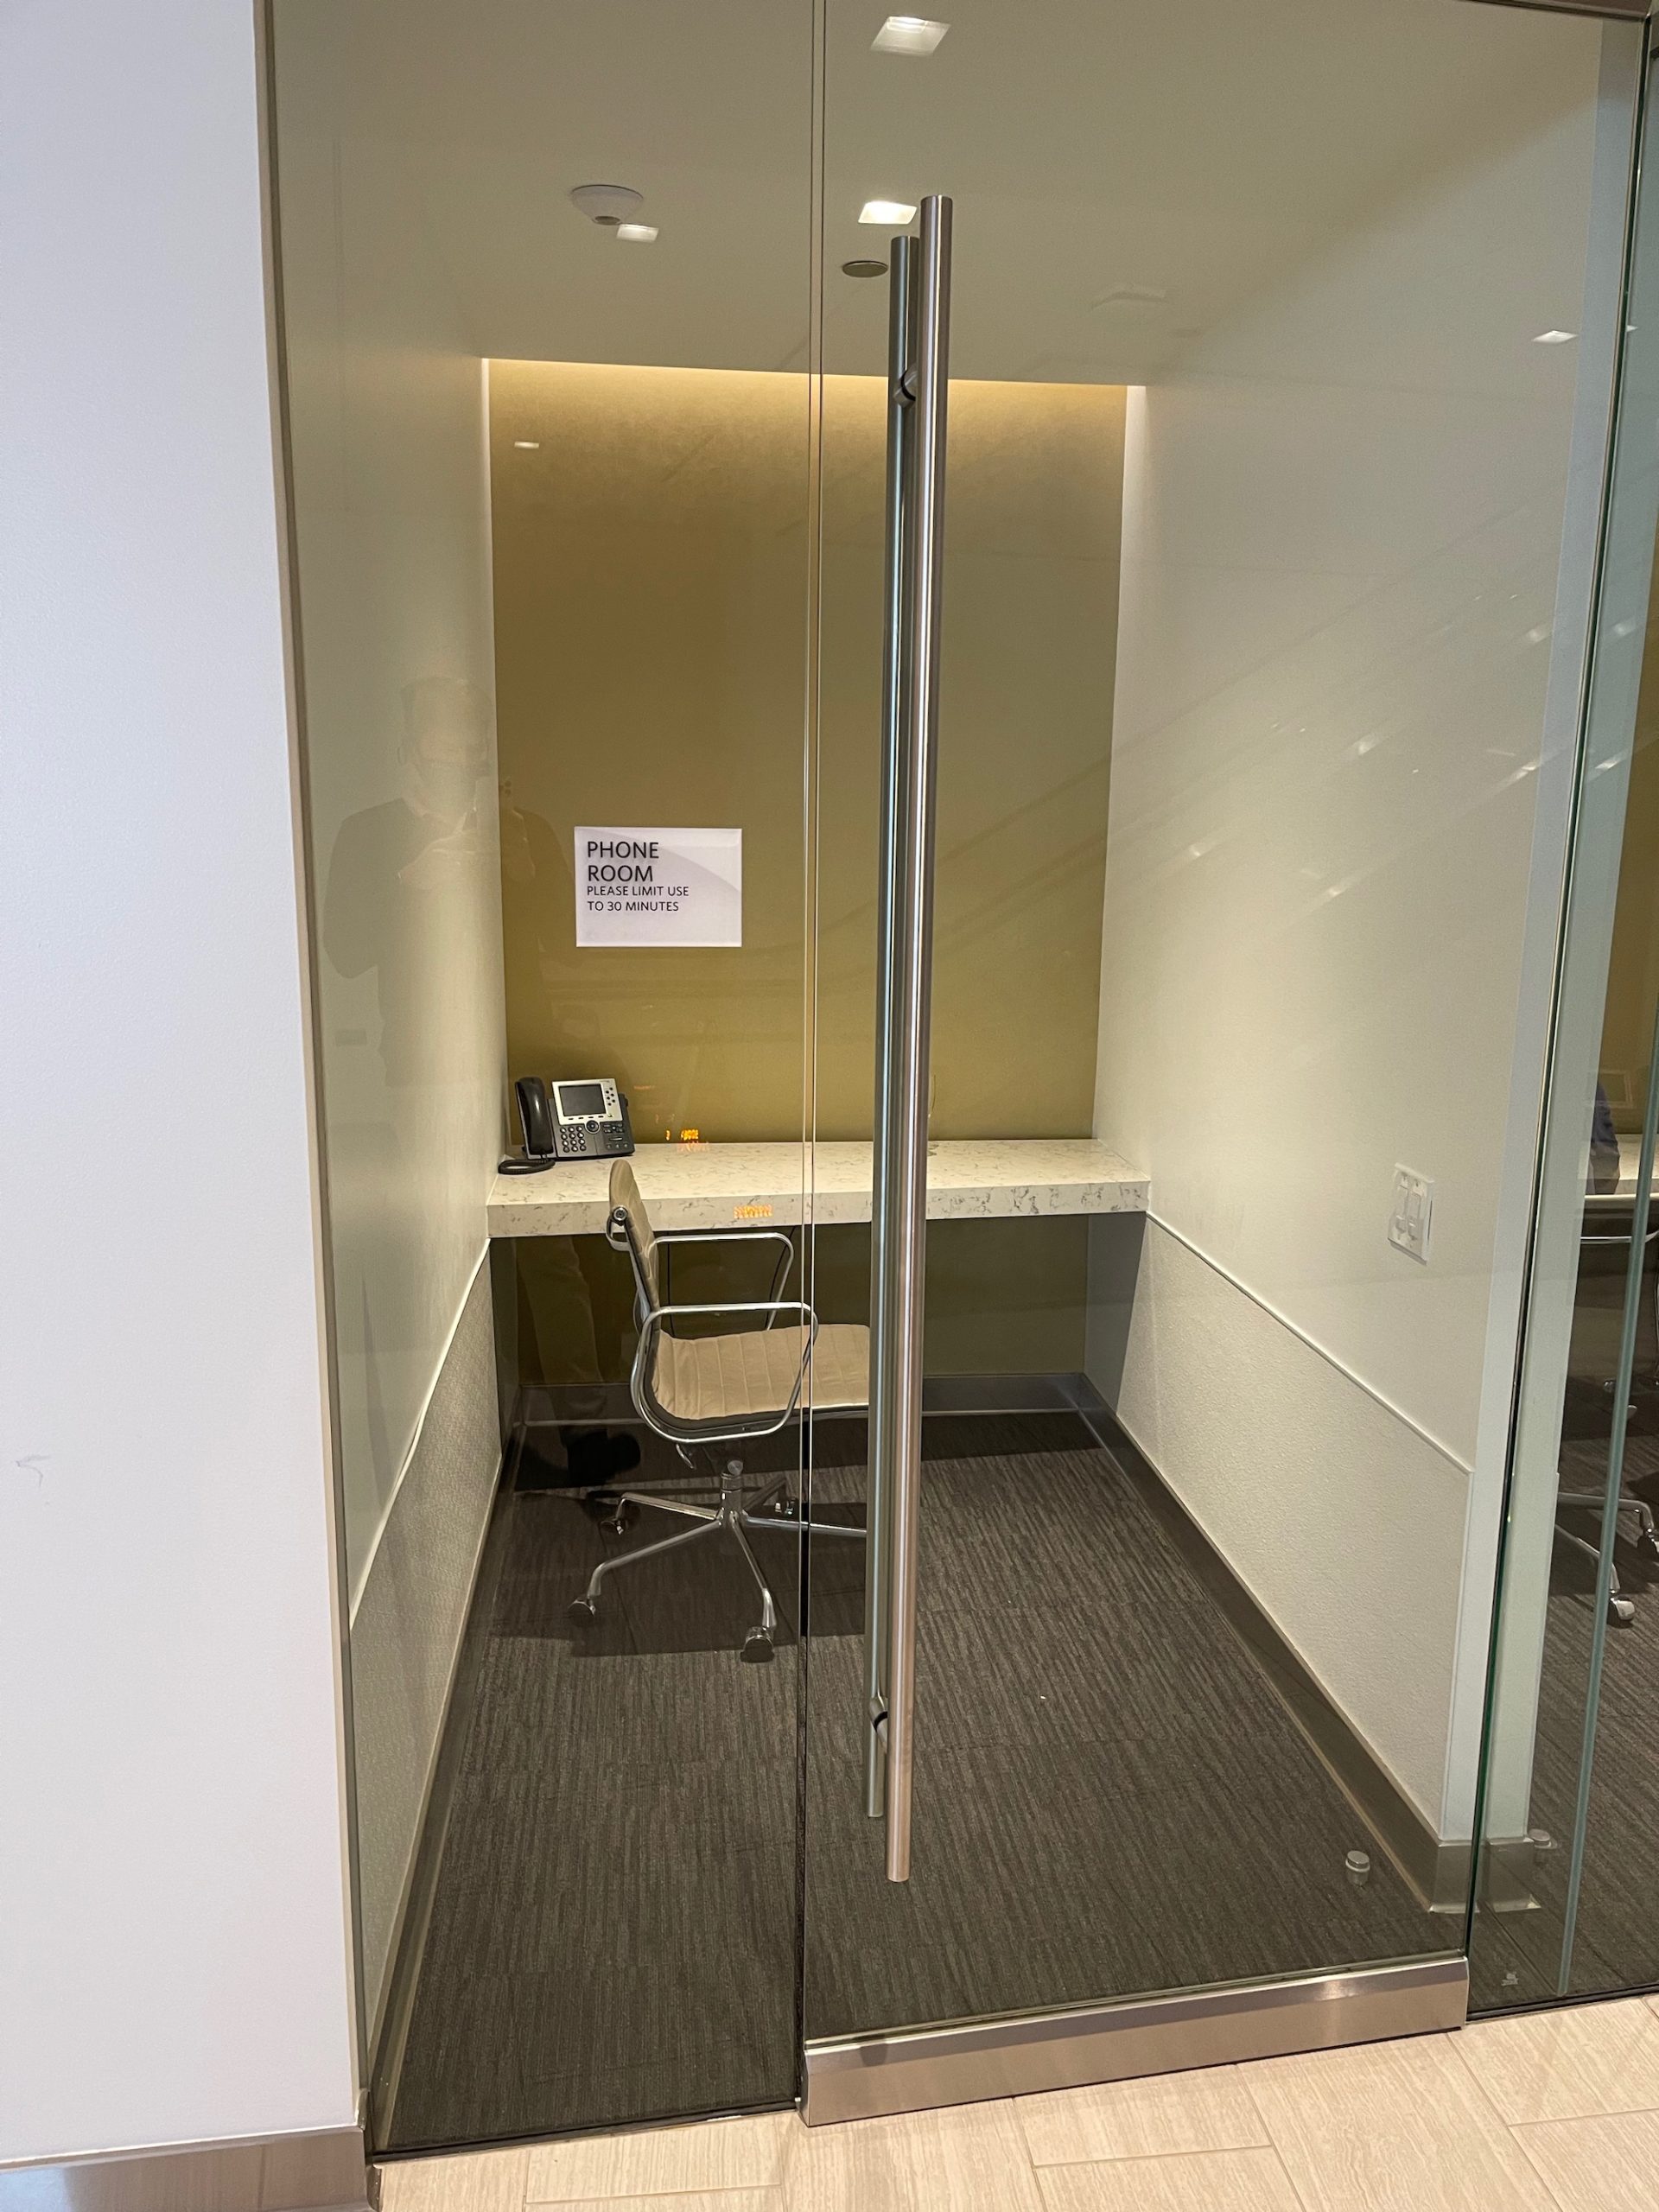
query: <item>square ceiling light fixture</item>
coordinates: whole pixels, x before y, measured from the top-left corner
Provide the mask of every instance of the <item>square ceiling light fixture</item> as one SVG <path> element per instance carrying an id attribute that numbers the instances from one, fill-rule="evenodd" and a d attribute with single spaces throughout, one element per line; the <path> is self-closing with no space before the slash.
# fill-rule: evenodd
<path id="1" fill-rule="evenodd" d="M 931 55 L 938 48 L 950 27 L 947 23 L 915 16 L 897 15 L 887 17 L 873 40 L 873 51 L 920 56 Z"/>
<path id="2" fill-rule="evenodd" d="M 646 243 L 653 242 L 659 237 L 657 226 L 636 222 L 621 222 L 615 226 L 615 235 L 620 240 L 626 242 Z"/>
<path id="3" fill-rule="evenodd" d="M 917 212 L 917 205 L 885 199 L 872 199 L 863 204 L 858 219 L 861 225 L 896 226 L 904 226 L 914 220 Z"/>

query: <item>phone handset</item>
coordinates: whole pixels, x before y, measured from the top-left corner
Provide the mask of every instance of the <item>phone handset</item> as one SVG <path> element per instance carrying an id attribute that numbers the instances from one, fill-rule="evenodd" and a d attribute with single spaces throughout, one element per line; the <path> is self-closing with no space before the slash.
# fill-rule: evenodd
<path id="1" fill-rule="evenodd" d="M 545 1082 L 537 1076 L 518 1077 L 514 1086 L 524 1146 L 523 1154 L 505 1156 L 499 1163 L 499 1172 L 506 1174 L 527 1174 L 545 1172 L 557 1164 L 552 1109 Z"/>
<path id="2" fill-rule="evenodd" d="M 524 1151 L 531 1156 L 544 1159 L 551 1157 L 556 1151 L 552 1111 L 546 1084 L 539 1077 L 519 1077 L 516 1084 Z"/>

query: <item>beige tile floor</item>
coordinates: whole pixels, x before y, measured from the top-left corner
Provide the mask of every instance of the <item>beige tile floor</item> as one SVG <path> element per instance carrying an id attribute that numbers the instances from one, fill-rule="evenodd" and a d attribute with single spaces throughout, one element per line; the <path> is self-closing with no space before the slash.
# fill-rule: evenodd
<path id="1" fill-rule="evenodd" d="M 384 2172 L 382 2212 L 529 2212 L 537 2207 L 603 2208 L 603 2212 L 1547 2212 L 1659 2207 L 1659 1999 L 1633 1999 L 1474 2025 L 1453 2033 L 809 2131 L 786 2113 L 396 2164 Z"/>

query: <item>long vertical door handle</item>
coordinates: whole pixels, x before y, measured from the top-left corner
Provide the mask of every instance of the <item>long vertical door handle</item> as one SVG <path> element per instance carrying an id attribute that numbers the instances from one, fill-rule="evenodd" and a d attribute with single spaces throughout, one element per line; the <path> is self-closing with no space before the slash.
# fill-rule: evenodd
<path id="1" fill-rule="evenodd" d="M 880 1216 L 873 1237 L 872 1483 L 880 1490 L 880 1526 L 872 1528 L 877 1560 L 868 1571 L 886 1594 L 886 1629 L 871 1638 L 885 1678 L 871 1719 L 885 1752 L 886 1870 L 889 1881 L 907 1880 L 911 1864 L 918 1532 L 919 1521 L 931 1000 L 952 209 L 949 198 L 931 195 L 921 203 L 907 367 L 897 381 L 906 417 L 901 443 L 902 560 L 898 573 L 899 650 L 893 656 L 895 753 L 889 866 L 882 899 L 888 964 L 882 986 L 887 1055 L 877 1080 Z"/>
<path id="2" fill-rule="evenodd" d="M 886 574 L 876 1008 L 876 1092 L 873 1109 L 872 1350 L 893 1344 L 899 1328 L 891 1199 L 892 1135 L 902 1112 L 897 1031 L 897 974 L 904 937 L 899 858 L 906 842 L 908 531 L 912 405 L 908 387 L 915 306 L 915 242 L 906 235 L 891 240 L 890 264 L 885 556 Z M 873 1820 L 884 1813 L 892 1450 L 890 1357 L 871 1357 L 865 1618 L 867 1706 L 865 1810 Z"/>

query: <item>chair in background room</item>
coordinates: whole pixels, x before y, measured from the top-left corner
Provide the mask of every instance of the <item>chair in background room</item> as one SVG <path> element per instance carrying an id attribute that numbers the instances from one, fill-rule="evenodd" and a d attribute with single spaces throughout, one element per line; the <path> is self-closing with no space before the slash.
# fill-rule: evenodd
<path id="1" fill-rule="evenodd" d="M 1605 1501 L 1605 1444 L 1610 1440 L 1629 1251 L 1634 1233 L 1634 1198 L 1620 1187 L 1616 1149 L 1611 1172 L 1586 1196 L 1574 1321 L 1573 1362 L 1565 1404 L 1556 1534 L 1562 1542 L 1592 1562 L 1599 1562 L 1599 1544 L 1560 1518 L 1601 1515 Z M 1659 1541 L 1652 1508 L 1632 1485 L 1643 1480 L 1644 1437 L 1650 1443 L 1655 1426 L 1654 1382 L 1633 1376 L 1625 1456 L 1615 1516 L 1635 1521 L 1637 1550 L 1649 1563 L 1659 1563 Z M 1635 1605 L 1612 1567 L 1607 1603 L 1612 1622 L 1627 1625 L 1635 1617 Z M 1659 1224 L 1648 1227 L 1643 1242 L 1643 1274 L 1651 1268 L 1659 1243 Z M 1651 1295 L 1659 1344 L 1659 1277 L 1656 1277 Z"/>

